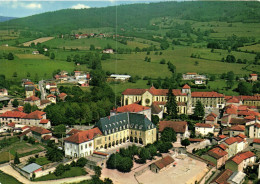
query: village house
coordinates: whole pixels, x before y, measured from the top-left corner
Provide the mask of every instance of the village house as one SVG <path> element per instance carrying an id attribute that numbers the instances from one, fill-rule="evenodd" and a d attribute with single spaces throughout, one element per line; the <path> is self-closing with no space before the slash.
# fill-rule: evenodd
<path id="1" fill-rule="evenodd" d="M 240 152 L 245 149 L 248 145 L 247 141 L 246 140 L 246 136 L 242 135 L 244 134 L 240 134 L 235 137 L 231 137 L 227 139 L 222 143 L 228 147 L 227 153 L 228 151 L 228 156 L 229 158 L 235 155 L 239 152 Z"/>
<path id="2" fill-rule="evenodd" d="M 109 82 L 114 81 L 126 81 L 130 79 L 132 77 L 129 75 L 123 75 L 115 74 L 111 74 L 109 78 L 108 79 Z"/>
<path id="3" fill-rule="evenodd" d="M 74 71 L 74 76 L 77 81 L 85 81 L 90 79 L 90 74 L 88 73 L 86 73 L 82 71 Z"/>
<path id="4" fill-rule="evenodd" d="M 103 53 L 108 54 L 113 54 L 114 53 L 113 49 L 105 49 L 101 52 Z"/>
<path id="5" fill-rule="evenodd" d="M 75 158 L 81 157 L 85 157 L 93 154 L 94 150 L 94 138 L 98 136 L 102 136 L 102 132 L 97 127 L 89 130 L 81 131 L 80 131 L 68 137 L 64 140 L 65 142 L 65 148 L 64 146 L 65 152 L 65 156 Z"/>
<path id="6" fill-rule="evenodd" d="M 67 94 L 65 93 L 60 93 L 58 96 L 60 100 L 65 101 L 65 99 L 67 96 Z"/>
<path id="7" fill-rule="evenodd" d="M 24 125 L 34 126 L 46 128 L 51 128 L 51 124 L 49 120 L 47 119 L 46 118 L 46 113 L 41 111 L 36 110 L 36 111 L 30 113 L 23 116 L 20 123 Z"/>
<path id="8" fill-rule="evenodd" d="M 21 118 L 25 116 L 27 114 L 22 112 L 16 111 L 6 111 L 6 112 L 0 115 L 0 121 L 1 125 L 8 125 L 8 124 L 13 122 L 14 123 L 19 123 L 21 122 Z"/>
<path id="9" fill-rule="evenodd" d="M 217 108 L 221 109 L 224 108 L 225 104 L 225 102 L 224 95 L 213 91 L 211 92 L 192 92 L 191 95 L 192 103 L 192 107 L 195 108 L 197 101 L 199 101 L 203 104 L 205 108 Z"/>
<path id="10" fill-rule="evenodd" d="M 82 131 L 83 130 L 79 130 L 72 128 L 74 129 L 72 129 L 66 133 L 66 137 L 69 137 L 77 133 Z"/>
<path id="11" fill-rule="evenodd" d="M 165 107 L 167 100 L 168 89 L 157 89 L 153 86 L 149 89 L 126 89 L 126 90 L 122 92 L 122 97 L 121 101 L 122 105 L 127 105 L 135 103 L 138 103 L 143 106 L 147 106 L 151 107 L 154 102 L 159 102 L 163 103 L 159 105 L 163 106 L 163 111 L 166 112 L 166 107 Z M 172 92 L 176 97 L 177 104 L 178 106 L 178 110 L 179 114 L 184 114 L 191 113 L 191 106 L 189 98 L 190 98 L 190 88 L 188 85 L 184 85 L 182 89 L 173 89 Z"/>
<path id="12" fill-rule="evenodd" d="M 228 153 L 224 150 L 228 148 L 227 147 L 223 145 L 222 146 L 224 147 L 219 148 L 221 147 L 216 147 L 210 150 L 205 154 L 201 156 L 203 158 L 215 164 L 217 168 L 219 168 L 225 164 L 225 163 L 228 159 Z M 224 149 L 221 148 L 225 147 L 224 148 Z"/>
<path id="13" fill-rule="evenodd" d="M 255 163 L 256 162 L 256 158 L 255 154 L 250 151 L 245 151 L 247 152 L 241 152 L 232 157 L 226 162 L 225 167 L 227 169 L 229 169 L 233 171 L 241 171 L 241 172 L 249 165 L 251 165 Z"/>
<path id="14" fill-rule="evenodd" d="M 212 142 L 214 144 L 219 144 L 226 140 L 228 137 L 224 135 L 220 135 L 213 137 Z"/>
<path id="15" fill-rule="evenodd" d="M 151 108 L 152 115 L 154 115 L 158 116 L 160 120 L 164 118 L 163 117 L 164 109 L 163 111 L 165 104 L 165 102 L 153 102 Z"/>
<path id="16" fill-rule="evenodd" d="M 43 109 L 45 109 L 49 104 L 50 106 L 52 102 L 50 100 L 44 99 L 46 100 L 40 100 L 40 106 L 37 107 L 42 110 Z"/>
<path id="17" fill-rule="evenodd" d="M 2 89 L 0 89 L 0 97 L 4 96 L 8 96 L 8 90 L 4 88 Z"/>
<path id="18" fill-rule="evenodd" d="M 205 136 L 209 134 L 210 133 L 214 134 L 214 126 L 210 124 L 200 123 L 196 123 L 195 126 L 195 132 L 197 135 L 201 134 L 199 135 Z"/>
<path id="19" fill-rule="evenodd" d="M 151 171 L 155 173 L 158 173 L 163 171 L 170 167 L 171 167 L 171 166 L 175 160 L 170 156 L 168 155 L 159 160 L 153 163 L 149 166 Z"/>
<path id="20" fill-rule="evenodd" d="M 184 81 L 185 80 L 189 80 L 200 79 L 205 80 L 208 78 L 204 75 L 200 75 L 196 73 L 186 73 L 182 75 Z"/>
<path id="21" fill-rule="evenodd" d="M 48 91 L 49 90 L 52 88 L 57 88 L 57 84 L 54 82 L 47 82 L 45 87 Z"/>
<path id="22" fill-rule="evenodd" d="M 246 135 L 250 138 L 260 138 L 260 121 L 257 119 L 250 121 L 246 123 L 246 128 L 247 132 L 246 132 L 247 134 Z"/>
<path id="23" fill-rule="evenodd" d="M 230 137 L 237 136 L 235 135 L 241 134 L 245 134 L 245 126 L 243 125 L 233 125 L 235 126 L 231 126 L 229 129 Z"/>
<path id="24" fill-rule="evenodd" d="M 260 149 L 260 139 L 258 137 L 257 139 L 253 139 L 253 148 L 258 149 Z"/>
<path id="25" fill-rule="evenodd" d="M 68 76 L 66 75 L 60 75 L 56 74 L 54 77 L 58 82 L 62 83 L 67 81 L 68 80 Z"/>
<path id="26" fill-rule="evenodd" d="M 45 98 L 48 100 L 52 103 L 56 104 L 56 96 L 52 94 L 50 94 Z"/>
<path id="27" fill-rule="evenodd" d="M 205 80 L 201 78 L 195 78 L 194 80 L 194 84 L 197 85 L 201 85 L 206 84 Z"/>
<path id="28" fill-rule="evenodd" d="M 159 124 L 159 133 L 158 137 L 160 138 L 161 134 L 166 127 L 171 128 L 176 132 L 176 136 L 177 140 L 175 141 L 180 142 L 181 142 L 181 140 L 188 138 L 189 138 L 190 134 L 188 130 L 188 126 L 187 122 L 183 121 L 160 121 Z"/>
<path id="29" fill-rule="evenodd" d="M 30 129 L 32 133 L 32 137 L 39 141 L 40 142 L 42 142 L 43 137 L 48 136 L 52 136 L 52 132 L 44 128 L 40 127 L 34 127 L 36 126 L 30 128 Z"/>
<path id="30" fill-rule="evenodd" d="M 32 84 L 31 86 L 25 86 L 25 94 L 26 98 L 28 98 L 32 96 L 35 96 L 35 88 Z"/>
<path id="31" fill-rule="evenodd" d="M 39 103 L 41 103 L 39 98 L 35 96 L 33 96 L 26 98 L 24 101 L 24 103 L 29 103 L 32 107 L 34 105 L 38 106 L 42 105 Z"/>
<path id="32" fill-rule="evenodd" d="M 217 119 L 218 121 L 217 115 L 214 113 L 212 112 L 206 116 L 205 121 L 206 124 L 210 124 L 214 125 L 217 124 Z"/>
<path id="33" fill-rule="evenodd" d="M 229 169 L 226 169 L 224 170 L 214 178 L 210 184 L 240 184 L 244 183 L 246 174 L 242 172 L 238 171 L 240 172 L 234 172 Z"/>
<path id="34" fill-rule="evenodd" d="M 29 179 L 33 177 L 33 174 L 38 173 L 36 172 L 42 171 L 42 166 L 39 165 L 35 163 L 32 163 L 25 166 L 26 167 L 21 168 L 21 169 L 20 173 L 21 171 L 23 175 L 24 176 Z"/>
<path id="35" fill-rule="evenodd" d="M 128 104 L 130 105 L 126 105 L 113 110 L 110 112 L 110 116 L 112 116 L 118 113 L 132 112 L 133 113 L 144 114 L 150 121 L 151 119 L 151 108 L 149 107 L 143 106 L 136 104 Z"/>
<path id="36" fill-rule="evenodd" d="M 39 51 L 32 51 L 33 56 L 34 55 L 38 55 L 39 53 Z"/>
<path id="37" fill-rule="evenodd" d="M 258 75 L 256 74 L 250 74 L 250 76 L 249 80 L 253 81 L 257 81 L 258 79 Z"/>

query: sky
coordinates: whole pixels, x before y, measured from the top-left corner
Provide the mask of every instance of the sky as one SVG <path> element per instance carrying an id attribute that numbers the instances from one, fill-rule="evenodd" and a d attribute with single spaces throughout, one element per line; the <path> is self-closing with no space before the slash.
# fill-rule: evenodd
<path id="1" fill-rule="evenodd" d="M 113 6 L 121 4 L 142 3 L 165 1 L 166 0 L 107 0 L 103 1 L 87 0 L 78 1 L 56 0 L 58 1 L 36 0 L 32 1 L 26 0 L 0 0 L 0 16 L 15 17 L 24 17 L 45 12 L 71 8 L 76 9 L 88 8 L 99 7 Z"/>

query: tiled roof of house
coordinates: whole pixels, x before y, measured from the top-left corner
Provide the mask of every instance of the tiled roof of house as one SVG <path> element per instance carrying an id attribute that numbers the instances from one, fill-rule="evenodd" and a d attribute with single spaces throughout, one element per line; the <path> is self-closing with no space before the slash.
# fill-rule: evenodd
<path id="1" fill-rule="evenodd" d="M 222 135 L 217 136 L 222 139 L 226 138 L 228 136 Z"/>
<path id="2" fill-rule="evenodd" d="M 159 124 L 159 132 L 161 132 L 167 127 L 171 128 L 177 133 L 184 133 L 186 130 L 187 126 L 187 122 L 185 121 L 160 121 Z"/>
<path id="3" fill-rule="evenodd" d="M 73 129 L 71 130 L 67 133 L 65 134 L 68 135 L 72 135 L 82 131 L 82 130 Z"/>
<path id="4" fill-rule="evenodd" d="M 259 76 L 256 74 L 250 74 L 250 76 Z"/>
<path id="5" fill-rule="evenodd" d="M 157 89 L 152 86 L 150 89 L 127 89 L 121 93 L 124 95 L 141 95 L 147 91 L 151 93 L 152 95 L 159 96 L 167 96 L 169 90 L 167 89 Z M 173 89 L 172 92 L 175 96 L 184 96 L 188 95 L 186 93 L 182 93 L 180 89 Z"/>
<path id="6" fill-rule="evenodd" d="M 240 137 L 234 137 L 236 138 L 238 143 L 239 143 L 244 141 L 245 140 Z"/>
<path id="7" fill-rule="evenodd" d="M 166 156 L 163 158 L 153 163 L 160 169 L 164 169 L 163 168 L 168 166 L 170 164 L 174 162 L 174 159 L 170 156 L 166 155 L 168 156 Z"/>
<path id="8" fill-rule="evenodd" d="M 204 139 L 196 138 L 189 138 L 189 141 L 192 142 L 200 142 L 204 141 Z"/>
<path id="9" fill-rule="evenodd" d="M 243 135 L 245 134 L 239 133 L 237 136 L 243 139 L 247 138 L 247 136 Z"/>
<path id="10" fill-rule="evenodd" d="M 65 139 L 65 141 L 79 144 L 85 142 L 86 142 L 93 139 L 96 135 L 102 135 L 102 133 L 98 127 L 90 129 L 89 130 L 81 131 Z"/>
<path id="11" fill-rule="evenodd" d="M 186 84 L 181 88 L 184 89 L 190 89 L 190 86 L 187 84 Z"/>
<path id="12" fill-rule="evenodd" d="M 40 100 L 38 97 L 32 96 L 27 98 L 23 101 L 36 101 Z"/>
<path id="13" fill-rule="evenodd" d="M 40 124 L 46 124 L 50 121 L 47 119 L 41 119 L 40 122 Z"/>
<path id="14" fill-rule="evenodd" d="M 57 96 L 59 96 L 59 98 L 63 98 L 67 96 L 67 94 L 65 93 L 61 93 Z"/>
<path id="15" fill-rule="evenodd" d="M 41 138 L 44 140 L 49 140 L 53 137 L 50 135 L 46 135 Z"/>
<path id="16" fill-rule="evenodd" d="M 31 129 L 27 129 L 29 130 L 26 130 L 19 135 L 19 137 L 21 137 L 25 135 L 26 135 L 31 132 Z"/>
<path id="17" fill-rule="evenodd" d="M 251 100 L 255 101 L 259 101 L 260 100 L 260 96 L 255 95 L 253 96 L 241 96 L 243 100 L 247 100 L 251 101 Z"/>
<path id="18" fill-rule="evenodd" d="M 43 134 L 47 134 L 52 132 L 48 130 L 41 127 L 31 127 L 31 131 L 34 132 L 38 133 L 42 135 Z"/>
<path id="19" fill-rule="evenodd" d="M 243 118 L 246 120 L 255 120 L 255 116 L 247 116 Z"/>
<path id="20" fill-rule="evenodd" d="M 159 105 L 158 103 L 153 102 L 151 108 L 152 115 L 153 114 L 159 114 L 162 110 Z"/>
<path id="21" fill-rule="evenodd" d="M 131 105 L 127 105 L 120 107 L 119 106 L 116 110 L 116 112 L 122 112 L 120 113 L 125 112 L 138 112 L 150 109 L 149 107 L 144 106 L 136 104 L 129 104 Z"/>
<path id="22" fill-rule="evenodd" d="M 34 83 L 29 81 L 28 81 L 23 84 L 25 85 L 34 85 Z"/>
<path id="23" fill-rule="evenodd" d="M 246 121 L 244 118 L 231 118 L 229 123 L 232 125 L 245 125 Z"/>
<path id="24" fill-rule="evenodd" d="M 222 149 L 223 150 L 225 150 L 229 147 L 223 144 L 219 144 L 219 145 L 216 146 Z"/>
<path id="25" fill-rule="evenodd" d="M 32 112 L 29 114 L 28 114 L 22 118 L 25 119 L 38 119 L 39 120 L 43 118 L 42 116 L 47 113 L 37 110 L 33 112 Z"/>
<path id="26" fill-rule="evenodd" d="M 218 184 L 228 184 L 227 180 L 228 180 L 231 175 L 232 175 L 233 171 L 232 171 L 228 169 L 227 169 L 223 171 L 219 174 L 217 176 L 211 183 L 215 183 L 214 182 Z"/>
<path id="27" fill-rule="evenodd" d="M 55 98 L 56 98 L 56 96 L 52 94 L 50 94 L 46 97 L 48 98 L 52 98 L 50 97 Z"/>
<path id="28" fill-rule="evenodd" d="M 42 105 L 50 103 L 52 102 L 49 100 L 44 99 L 46 100 L 41 100 L 40 103 Z"/>
<path id="29" fill-rule="evenodd" d="M 235 97 L 233 97 L 229 99 L 225 102 L 230 103 L 239 103 L 239 99 Z"/>
<path id="30" fill-rule="evenodd" d="M 231 137 L 227 139 L 224 141 L 224 142 L 229 145 L 233 144 L 233 143 L 237 142 L 237 139 L 235 137 Z"/>
<path id="31" fill-rule="evenodd" d="M 209 98 L 219 98 L 224 97 L 224 95 L 213 91 L 211 92 L 192 92 L 191 95 L 193 97 L 203 97 L 206 98 L 204 97 Z"/>
<path id="32" fill-rule="evenodd" d="M 216 159 L 222 158 L 224 156 L 228 154 L 227 152 L 220 148 L 216 147 L 217 148 L 214 148 L 210 150 L 209 150 L 207 154 L 211 156 Z"/>
<path id="33" fill-rule="evenodd" d="M 27 126 L 21 127 L 22 130 L 29 129 L 30 129 L 30 126 L 29 126 L 25 125 Z"/>
<path id="34" fill-rule="evenodd" d="M 206 119 L 206 121 L 215 121 L 215 118 L 212 116 L 207 116 Z"/>
<path id="35" fill-rule="evenodd" d="M 245 126 L 241 125 L 234 125 L 236 126 L 232 126 L 231 125 L 230 130 L 235 131 L 240 131 L 244 132 L 245 130 Z"/>
<path id="36" fill-rule="evenodd" d="M 15 127 L 15 123 L 13 122 L 12 122 L 7 125 L 10 127 Z"/>
<path id="37" fill-rule="evenodd" d="M 250 151 L 245 151 L 247 152 L 242 152 L 237 154 L 231 158 L 229 159 L 232 160 L 234 163 L 239 164 L 242 162 L 242 161 L 252 157 L 256 155 Z"/>
<path id="38" fill-rule="evenodd" d="M 24 110 L 23 106 L 19 106 L 21 107 L 18 107 L 12 111 L 16 111 L 23 112 L 23 108 Z"/>
<path id="39" fill-rule="evenodd" d="M 18 111 L 6 111 L 6 112 L 0 115 L 0 117 L 5 118 L 21 118 L 25 116 L 26 115 L 28 114 Z"/>
<path id="40" fill-rule="evenodd" d="M 255 138 L 257 139 L 253 139 L 253 143 L 255 143 L 260 144 L 260 138 Z"/>
<path id="41" fill-rule="evenodd" d="M 254 125 L 255 127 L 260 128 L 260 124 L 259 123 L 255 123 Z"/>
<path id="42" fill-rule="evenodd" d="M 196 127 L 210 128 L 212 128 L 214 126 L 210 124 L 200 123 L 196 123 L 195 126 Z"/>

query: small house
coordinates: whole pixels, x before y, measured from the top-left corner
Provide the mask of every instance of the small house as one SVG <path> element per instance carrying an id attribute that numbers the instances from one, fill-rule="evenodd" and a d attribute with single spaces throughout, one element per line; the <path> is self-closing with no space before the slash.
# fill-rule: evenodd
<path id="1" fill-rule="evenodd" d="M 150 170 L 156 173 L 158 173 L 164 170 L 165 170 L 171 166 L 175 160 L 170 156 L 169 155 L 155 162 L 150 165 Z"/>

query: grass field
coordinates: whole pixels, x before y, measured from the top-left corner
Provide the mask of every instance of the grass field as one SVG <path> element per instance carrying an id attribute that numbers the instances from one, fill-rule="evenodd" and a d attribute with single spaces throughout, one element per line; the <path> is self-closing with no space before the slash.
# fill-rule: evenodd
<path id="1" fill-rule="evenodd" d="M 41 54 L 36 55 L 30 54 L 14 54 L 20 59 L 49 59 L 49 57 L 47 57 Z"/>
<path id="2" fill-rule="evenodd" d="M 47 164 L 52 162 L 50 161 L 45 157 L 38 157 L 40 158 L 36 158 L 36 162 L 37 164 L 42 166 Z"/>
<path id="3" fill-rule="evenodd" d="M 0 183 L 3 184 L 23 184 L 17 180 L 13 177 L 7 174 L 2 171 L 0 171 Z"/>
<path id="4" fill-rule="evenodd" d="M 52 78 L 52 74 L 54 70 L 60 69 L 61 70 L 65 70 L 71 73 L 74 69 L 75 64 L 71 62 L 59 61 L 55 60 L 31 59 L 16 59 L 14 60 L 1 60 L 0 63 L 0 74 L 4 74 L 8 79 L 20 79 L 25 78 L 27 77 L 27 73 L 28 71 L 31 75 L 32 76 L 28 78 L 34 79 L 37 73 L 39 79 L 44 78 L 44 79 L 48 78 Z M 16 78 L 12 77 L 14 72 L 17 72 L 18 76 Z"/>
<path id="5" fill-rule="evenodd" d="M 60 176 L 56 176 L 56 175 L 52 173 L 53 174 L 49 174 L 45 176 L 40 177 L 34 180 L 35 181 L 41 181 L 54 180 L 64 178 L 66 178 L 80 176 L 85 175 L 87 174 L 85 170 L 83 168 L 77 167 L 70 167 L 72 168 L 68 171 L 66 171 Z"/>
<path id="6" fill-rule="evenodd" d="M 10 160 L 14 159 L 14 157 L 11 153 L 9 156 L 9 152 L 0 152 L 0 163 L 4 163 L 9 161 L 9 159 L 12 159 Z M 10 158 L 9 157 L 10 155 Z"/>
<path id="7" fill-rule="evenodd" d="M 51 40 L 55 37 L 43 37 L 41 38 L 40 38 L 33 40 L 23 43 L 22 44 L 22 45 L 27 47 L 31 45 L 31 43 L 36 43 L 34 44 L 40 43 L 47 42 L 45 41 Z"/>
<path id="8" fill-rule="evenodd" d="M 239 49 L 243 50 L 241 51 L 247 51 L 245 50 L 249 51 L 260 52 L 260 44 L 256 44 L 254 45 L 253 45 L 241 47 Z"/>

